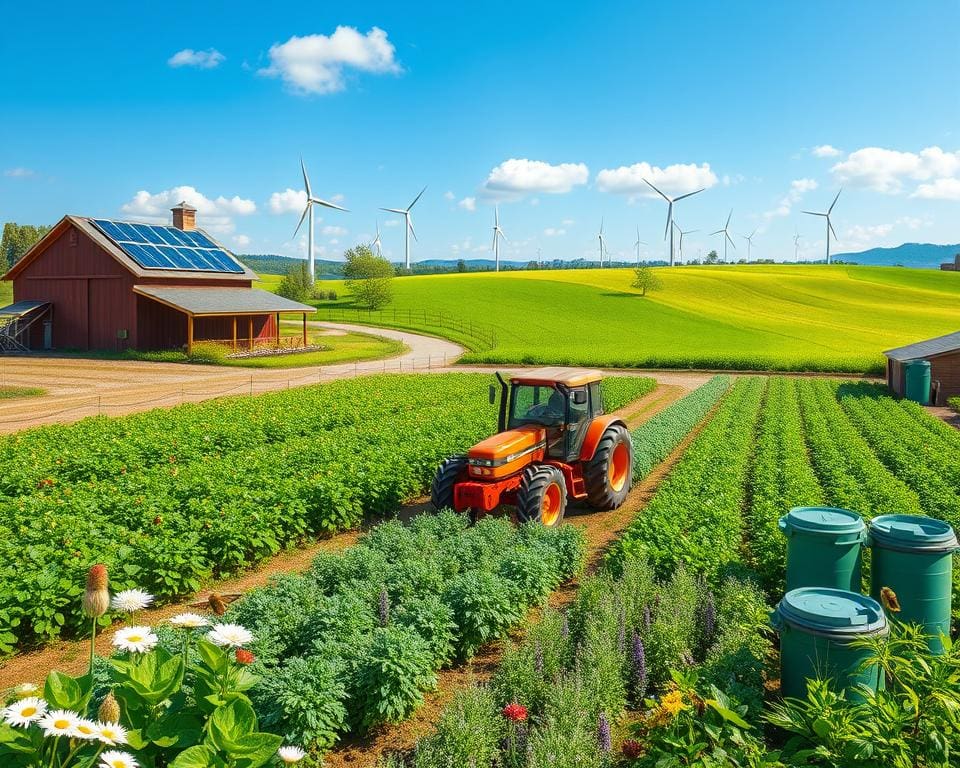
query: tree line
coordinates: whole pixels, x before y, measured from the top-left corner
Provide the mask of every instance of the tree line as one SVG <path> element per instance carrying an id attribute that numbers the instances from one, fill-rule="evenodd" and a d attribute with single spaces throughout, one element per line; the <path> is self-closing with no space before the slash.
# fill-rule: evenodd
<path id="1" fill-rule="evenodd" d="M 5 272 L 11 267 L 37 242 L 53 227 L 46 225 L 23 225 L 12 222 L 8 222 L 3 225 L 2 237 L 0 237 L 0 267 Z"/>

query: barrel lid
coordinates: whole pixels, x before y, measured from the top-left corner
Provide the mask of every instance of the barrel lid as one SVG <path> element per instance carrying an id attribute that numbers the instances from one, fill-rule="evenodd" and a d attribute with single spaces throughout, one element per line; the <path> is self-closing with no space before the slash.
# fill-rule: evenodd
<path id="1" fill-rule="evenodd" d="M 827 633 L 850 634 L 867 634 L 876 632 L 886 627 L 886 617 L 880 604 L 871 598 L 860 594 L 840 589 L 821 587 L 806 587 L 789 591 L 782 599 L 777 609 L 782 619 L 797 627 Z"/>
<path id="2" fill-rule="evenodd" d="M 780 520 L 783 526 L 791 529 L 808 533 L 817 533 L 829 535 L 840 535 L 858 533 L 865 529 L 864 521 L 858 513 L 846 509 L 827 507 L 795 507 Z"/>
<path id="3" fill-rule="evenodd" d="M 870 533 L 874 542 L 906 549 L 935 550 L 951 550 L 957 548 L 958 541 L 954 531 L 948 523 L 925 516 L 901 514 L 888 514 L 873 518 L 870 522 Z"/>

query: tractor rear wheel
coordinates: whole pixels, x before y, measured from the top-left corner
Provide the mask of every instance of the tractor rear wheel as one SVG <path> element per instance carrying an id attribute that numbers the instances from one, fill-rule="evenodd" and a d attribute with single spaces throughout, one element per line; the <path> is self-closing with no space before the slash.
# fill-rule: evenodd
<path id="1" fill-rule="evenodd" d="M 468 464 L 466 455 L 455 455 L 444 460 L 438 467 L 431 489 L 431 502 L 436 510 L 449 509 L 454 509 L 454 487 L 456 483 L 464 474 Z"/>
<path id="2" fill-rule="evenodd" d="M 613 424 L 605 430 L 597 446 L 593 458 L 584 464 L 584 477 L 589 505 L 597 509 L 608 510 L 617 508 L 624 502 L 632 484 L 633 454 L 632 440 L 629 432 L 622 424 Z"/>
<path id="3" fill-rule="evenodd" d="M 556 467 L 549 465 L 530 467 L 525 471 L 523 479 L 517 493 L 516 503 L 518 519 L 522 522 L 537 521 L 548 527 L 557 527 L 562 523 L 567 503 L 567 492 L 563 473 Z"/>

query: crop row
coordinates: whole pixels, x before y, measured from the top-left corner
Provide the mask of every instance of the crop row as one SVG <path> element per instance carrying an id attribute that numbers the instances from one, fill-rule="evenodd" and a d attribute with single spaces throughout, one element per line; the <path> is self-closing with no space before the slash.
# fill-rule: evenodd
<path id="1" fill-rule="evenodd" d="M 108 434 L 101 462 L 85 481 L 77 479 L 75 469 L 85 461 L 95 461 L 96 447 L 81 448 L 71 437 L 63 439 L 79 457 L 70 471 L 41 483 L 33 492 L 0 501 L 0 653 L 17 644 L 42 642 L 76 630 L 84 619 L 72 601 L 86 568 L 95 561 L 110 567 L 117 588 L 136 585 L 148 589 L 162 600 L 196 590 L 207 576 L 233 571 L 277 552 L 284 545 L 307 535 L 328 534 L 360 525 L 365 515 L 392 512 L 402 501 L 422 493 L 442 457 L 461 450 L 493 429 L 494 416 L 485 399 L 486 376 L 451 374 L 442 376 L 379 376 L 276 394 L 222 401 L 223 417 L 217 420 L 210 404 L 180 407 L 173 423 L 165 410 L 123 419 L 93 419 L 74 426 L 88 440 L 98 428 Z M 609 388 L 612 409 L 653 387 L 650 379 L 624 378 Z M 267 423 L 256 435 L 273 434 L 272 440 L 243 443 L 244 427 L 218 426 L 223 422 L 263 417 Z M 28 465 L 42 445 L 46 429 L 31 431 L 22 460 Z M 51 428 L 51 449 L 71 428 Z M 318 407 L 331 413 L 324 423 L 311 415 Z M 139 464 L 105 467 L 137 455 Z M 202 450 L 204 431 L 212 436 L 209 451 Z M 148 459 L 159 449 L 163 461 Z"/>
<path id="2" fill-rule="evenodd" d="M 736 382 L 704 429 L 694 440 L 640 517 L 630 525 L 611 555 L 615 560 L 625 552 L 640 551 L 648 557 L 660 575 L 669 574 L 682 563 L 697 573 L 715 576 L 725 567 L 739 562 L 742 536 L 742 507 L 744 502 L 746 479 L 753 450 L 753 437 L 764 388 L 764 380 L 751 376 Z"/>
<path id="3" fill-rule="evenodd" d="M 634 478 L 642 478 L 669 456 L 698 423 L 699 424 L 729 388 L 731 379 L 725 375 L 712 377 L 708 382 L 657 414 L 633 431 L 634 457 Z"/>
<path id="4" fill-rule="evenodd" d="M 225 619 L 245 625 L 256 637 L 251 646 L 263 682 L 251 693 L 262 724 L 293 742 L 328 748 L 348 732 L 362 733 L 381 723 L 403 720 L 423 701 L 423 693 L 436 685 L 436 670 L 471 657 L 482 644 L 499 637 L 522 621 L 528 608 L 543 601 L 549 592 L 581 569 L 584 551 L 583 536 L 573 525 L 551 530 L 535 524 L 515 527 L 507 519 L 487 518 L 468 528 L 465 516 L 444 512 L 420 516 L 407 526 L 395 521 L 381 524 L 344 553 L 321 555 L 306 574 L 282 576 L 269 586 L 250 593 L 230 608 Z"/>

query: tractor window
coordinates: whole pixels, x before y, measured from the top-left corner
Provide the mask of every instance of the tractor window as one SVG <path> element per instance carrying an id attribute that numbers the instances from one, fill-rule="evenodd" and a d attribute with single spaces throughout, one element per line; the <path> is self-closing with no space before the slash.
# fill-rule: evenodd
<path id="1" fill-rule="evenodd" d="M 533 423 L 547 425 L 558 425 L 563 423 L 565 418 L 566 398 L 557 390 L 550 386 L 515 384 L 512 391 L 510 422 L 510 427 Z"/>
<path id="2" fill-rule="evenodd" d="M 591 411 L 593 415 L 598 415 L 604 413 L 602 394 L 600 382 L 594 382 L 589 384 L 589 388 L 591 405 Z"/>

